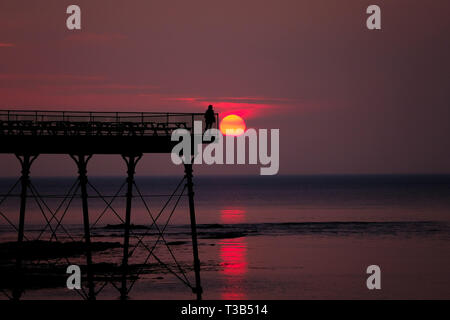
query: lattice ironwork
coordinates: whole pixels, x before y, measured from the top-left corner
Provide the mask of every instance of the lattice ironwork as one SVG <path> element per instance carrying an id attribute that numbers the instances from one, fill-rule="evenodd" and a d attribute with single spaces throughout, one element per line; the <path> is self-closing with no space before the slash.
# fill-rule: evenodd
<path id="1" fill-rule="evenodd" d="M 131 258 L 136 251 L 140 248 L 146 252 L 145 259 L 140 263 L 140 267 L 127 270 L 123 263 L 120 268 L 112 271 L 99 273 L 94 271 L 92 277 L 92 292 L 86 292 L 85 288 L 89 288 L 89 284 L 85 286 L 79 291 L 75 290 L 82 299 L 93 299 L 100 295 L 109 283 L 125 299 L 129 296 L 133 288 L 152 258 L 157 263 L 195 293 L 198 291 L 188 276 L 188 271 L 184 269 L 177 259 L 164 234 L 171 221 L 182 198 L 188 198 L 188 192 L 187 176 L 183 176 L 170 195 L 144 195 L 136 182 L 132 180 L 132 187 L 136 194 L 129 199 L 136 199 L 141 201 L 148 216 L 148 228 L 142 234 L 137 234 L 129 228 L 129 237 L 136 241 L 124 257 Z M 45 241 L 58 243 L 58 241 L 79 243 L 86 240 L 84 234 L 77 238 L 64 227 L 64 219 L 68 214 L 71 205 L 75 199 L 80 198 L 80 180 L 78 177 L 64 195 L 43 195 L 38 192 L 37 188 L 30 179 L 27 186 L 30 191 L 28 198 L 34 202 L 45 222 L 41 229 L 34 230 L 35 238 L 23 234 L 25 245 L 34 241 Z M 127 178 L 113 195 L 103 195 L 91 181 L 87 180 L 87 185 L 89 189 L 89 199 L 99 199 L 104 202 L 104 207 L 89 225 L 89 231 L 101 224 L 107 213 L 112 214 L 120 224 L 125 224 L 126 220 L 113 205 L 117 198 L 127 198 L 127 194 L 123 194 L 123 189 L 128 184 Z M 62 256 L 51 259 L 47 258 L 39 258 L 35 260 L 27 260 L 27 265 L 15 266 L 20 268 L 20 277 L 27 273 L 27 266 L 40 266 L 44 263 L 53 268 L 60 266 L 67 266 L 73 264 L 69 256 Z M 20 288 L 13 288 L 10 292 L 0 287 L 0 291 L 7 299 L 18 299 L 25 291 Z M 153 213 L 150 207 L 149 200 L 155 197 L 165 197 L 166 199 L 158 211 Z M 13 185 L 8 192 L 0 197 L 0 205 L 9 197 L 20 197 L 20 194 L 12 194 L 22 179 L 18 179 Z M 170 264 L 165 262 L 155 253 L 155 249 L 161 246 L 167 250 L 172 261 Z M 20 228 L 12 222 L 4 212 L 0 211 L 0 218 L 16 231 Z M 47 202 L 49 200 L 60 200 L 54 210 Z M 90 263 L 95 267 L 95 262 L 93 258 Z M 84 283 L 90 282 L 88 278 Z M 82 268 L 88 268 L 84 264 Z M 96 242 L 91 242 L 92 246 Z"/>
<path id="2" fill-rule="evenodd" d="M 54 268 L 72 264 L 72 256 L 62 254 L 47 256 L 32 251 L 44 242 L 50 251 L 62 250 L 61 246 L 69 244 L 73 252 L 84 254 L 83 272 L 87 275 L 84 281 L 88 285 L 76 293 L 85 299 L 95 299 L 109 283 L 120 293 L 121 299 L 127 299 L 132 289 L 151 259 L 172 274 L 196 294 L 197 300 L 202 298 L 194 201 L 192 165 L 185 165 L 185 174 L 171 195 L 144 195 L 135 181 L 135 168 L 144 153 L 170 153 L 173 143 L 169 137 L 173 130 L 180 128 L 192 130 L 194 121 L 205 119 L 202 113 L 150 113 L 25 111 L 0 111 L 0 136 L 3 136 L 0 153 L 14 153 L 21 163 L 22 175 L 4 195 L 0 196 L 0 206 L 7 198 L 16 197 L 20 200 L 17 222 L 0 209 L 0 219 L 17 233 L 17 240 L 12 247 L 15 257 L 13 277 L 15 281 L 10 293 L 1 286 L 0 291 L 9 299 L 19 300 L 24 293 L 23 279 L 29 265 L 40 269 L 43 263 Z M 69 154 L 78 167 L 78 177 L 64 195 L 41 194 L 30 178 L 30 171 L 33 161 L 41 154 Z M 99 275 L 93 256 L 99 243 L 91 239 L 92 231 L 110 211 L 123 226 L 122 259 L 119 267 Z M 190 269 L 194 271 L 195 283 L 190 281 L 185 267 L 180 264 L 165 235 L 166 230 L 183 196 L 188 199 L 192 243 L 193 265 Z M 87 171 L 89 159 L 96 154 L 120 154 L 127 164 L 127 179 L 113 195 L 103 195 L 88 178 Z M 147 212 L 149 227 L 143 234 L 133 231 L 131 215 L 133 199 L 139 199 Z M 79 235 L 71 234 L 71 229 L 65 227 L 64 222 L 75 199 L 81 199 L 81 208 L 83 228 Z M 25 232 L 27 201 L 35 204 L 44 223 L 41 229 L 34 230 L 33 237 Z M 105 206 L 92 224 L 88 201 L 93 198 L 101 199 Z M 149 198 L 164 196 L 168 199 L 156 214 L 150 209 Z M 145 251 L 145 258 L 138 268 L 132 268 L 129 263 L 138 249 Z M 117 198 L 124 198 L 126 202 L 125 216 L 112 206 Z M 154 250 L 158 247 L 164 247 L 172 262 L 165 263 Z M 59 202 L 54 209 L 48 204 L 49 199 Z M 20 187 L 20 193 L 13 192 Z"/>

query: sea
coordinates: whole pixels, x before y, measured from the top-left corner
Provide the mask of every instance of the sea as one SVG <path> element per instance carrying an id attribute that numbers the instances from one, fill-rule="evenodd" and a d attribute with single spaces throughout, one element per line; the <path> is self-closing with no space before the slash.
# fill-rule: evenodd
<path id="1" fill-rule="evenodd" d="M 247 299 L 450 299 L 450 175 L 295 175 L 289 176 L 194 176 L 194 205 L 200 264 L 200 279 L 204 299 L 242 300 Z M 192 238 L 192 223 L 185 180 L 180 177 L 137 177 L 132 191 L 129 263 L 127 278 L 130 299 L 194 299 L 195 277 Z M 50 255 L 45 243 L 83 243 L 84 237 L 82 204 L 76 178 L 42 177 L 32 179 L 27 198 L 25 220 L 25 241 L 37 245 L 35 252 L 23 260 L 23 269 L 30 279 L 39 272 L 60 276 L 56 282 L 45 276 L 39 282 L 25 283 L 23 299 L 82 299 L 87 290 L 85 247 L 60 250 Z M 88 197 L 91 243 L 99 245 L 93 250 L 94 280 L 98 299 L 119 299 L 120 293 L 127 186 L 124 177 L 89 177 Z M 2 270 L 14 269 L 11 243 L 16 242 L 20 203 L 20 185 L 16 179 L 2 178 L 0 182 L 0 247 Z M 70 265 L 80 265 L 83 275 L 82 290 L 69 290 L 66 285 L 66 268 Z M 381 289 L 368 289 L 368 266 L 379 266 Z M 0 283 L 0 299 L 6 299 L 9 287 Z"/>

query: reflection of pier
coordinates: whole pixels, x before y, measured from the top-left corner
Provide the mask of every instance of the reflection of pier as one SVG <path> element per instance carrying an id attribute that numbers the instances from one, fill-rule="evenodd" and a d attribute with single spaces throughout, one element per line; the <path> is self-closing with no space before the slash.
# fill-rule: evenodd
<path id="1" fill-rule="evenodd" d="M 44 232 L 50 232 L 49 242 L 54 242 L 61 238 L 74 240 L 63 224 L 63 220 L 72 201 L 79 193 L 81 197 L 84 234 L 82 241 L 84 247 L 87 293 L 83 289 L 79 292 L 82 297 L 88 299 L 95 299 L 107 283 L 111 283 L 120 293 L 121 298 L 126 300 L 140 272 L 130 268 L 129 259 L 138 246 L 144 247 L 148 254 L 143 264 L 144 266 L 151 257 L 193 290 L 199 300 L 202 295 L 194 203 L 193 174 L 192 165 L 185 165 L 185 175 L 158 214 L 154 215 L 150 210 L 134 179 L 136 166 L 144 153 L 170 153 L 174 144 L 171 140 L 171 133 L 176 129 L 181 128 L 193 131 L 194 120 L 203 120 L 203 114 L 181 113 L 116 113 L 28 111 L 0 111 L 0 154 L 15 154 L 21 164 L 22 176 L 4 197 L 0 200 L 0 204 L 13 193 L 16 187 L 20 187 L 20 207 L 18 211 L 18 223 L 13 223 L 12 217 L 0 210 L 0 216 L 17 234 L 17 242 L 11 245 L 15 251 L 14 284 L 10 291 L 0 288 L 11 299 L 20 299 L 24 292 L 25 260 L 30 259 L 30 251 L 37 245 L 42 246 L 41 237 Z M 45 196 L 40 195 L 30 178 L 32 164 L 40 154 L 67 154 L 73 159 L 78 169 L 78 177 L 55 211 L 46 204 Z M 95 245 L 91 238 L 91 230 L 100 221 L 106 210 L 111 210 L 119 219 L 123 227 L 123 255 L 119 275 L 113 271 L 103 285 L 97 285 L 96 270 L 98 269 L 93 260 L 93 252 Z M 182 195 L 187 195 L 189 202 L 195 284 L 191 284 L 164 237 L 164 232 Z M 87 174 L 89 161 L 94 154 L 120 154 L 127 165 L 127 179 L 112 199 L 103 196 L 89 180 Z M 149 232 L 139 235 L 134 234 L 132 226 L 132 200 L 135 196 L 142 200 L 149 215 L 151 227 L 158 235 L 152 246 L 147 245 L 144 241 Z M 46 222 L 37 239 L 31 239 L 26 235 L 27 201 L 30 197 L 36 201 Z M 105 211 L 91 224 L 88 199 L 92 197 L 87 190 L 93 190 L 96 196 L 105 202 Z M 177 267 L 176 271 L 157 257 L 154 250 L 158 244 L 166 246 Z M 126 201 L 125 218 L 113 209 L 112 203 L 126 185 Z M 157 223 L 164 210 L 169 210 L 167 204 L 174 199 L 176 200 L 168 219 L 161 228 Z M 135 248 L 131 248 L 130 239 L 136 240 Z M 66 263 L 71 262 L 65 257 Z"/>

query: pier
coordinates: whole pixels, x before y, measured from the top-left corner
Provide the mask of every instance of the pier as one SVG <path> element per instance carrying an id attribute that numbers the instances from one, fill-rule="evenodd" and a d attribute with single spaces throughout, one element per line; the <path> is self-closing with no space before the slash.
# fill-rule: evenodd
<path id="1" fill-rule="evenodd" d="M 83 228 L 83 254 L 85 263 L 83 267 L 85 287 L 77 291 L 83 299 L 95 300 L 108 282 L 116 288 L 121 299 L 126 300 L 139 275 L 130 269 L 129 259 L 136 248 L 131 248 L 130 241 L 131 237 L 149 253 L 144 265 L 151 257 L 190 288 L 199 301 L 202 297 L 200 266 L 197 238 L 192 164 L 185 164 L 185 174 L 172 194 L 167 196 L 169 201 L 178 197 L 177 203 L 183 195 L 187 197 L 189 210 L 188 214 L 191 228 L 194 283 L 190 283 L 181 267 L 177 264 L 179 270 L 174 270 L 157 258 L 154 252 L 155 246 L 165 245 L 176 263 L 177 261 L 164 236 L 164 232 L 171 216 L 163 228 L 159 227 L 157 222 L 162 212 L 156 215 L 149 210 L 145 198 L 135 180 L 135 171 L 140 160 L 145 154 L 158 153 L 170 153 L 177 142 L 171 142 L 171 133 L 177 129 L 186 129 L 193 135 L 194 121 L 204 121 L 203 113 L 115 112 L 35 111 L 0 110 L 0 154 L 14 154 L 20 163 L 21 169 L 20 177 L 7 193 L 0 196 L 0 205 L 9 197 L 14 196 L 14 190 L 19 189 L 20 204 L 16 211 L 8 214 L 0 209 L 0 219 L 17 233 L 17 240 L 15 244 L 14 286 L 8 290 L 0 288 L 7 298 L 14 300 L 22 299 L 25 290 L 23 282 L 27 271 L 24 266 L 25 252 L 30 250 L 26 243 L 36 243 L 40 238 L 32 239 L 26 235 L 25 228 L 27 221 L 27 203 L 31 197 L 38 203 L 46 222 L 40 234 L 50 232 L 49 242 L 57 241 L 60 232 L 65 234 L 65 244 L 73 238 L 64 226 L 63 220 L 72 200 L 76 197 L 81 197 Z M 93 255 L 95 244 L 92 240 L 91 233 L 93 227 L 101 221 L 103 213 L 93 223 L 90 214 L 89 199 L 94 196 L 105 202 L 105 210 L 111 210 L 121 221 L 123 233 L 121 244 L 123 252 L 119 276 L 116 272 L 106 279 L 97 280 Z M 50 209 L 45 198 L 33 184 L 31 175 L 33 162 L 42 154 L 61 155 L 69 155 L 78 170 L 78 176 L 70 189 L 63 198 L 57 210 Z M 124 174 L 124 184 L 112 199 L 103 196 L 88 179 L 88 166 L 91 158 L 99 154 L 118 155 L 125 161 L 127 170 Z M 143 241 L 149 231 L 140 236 L 133 233 L 133 200 L 136 196 L 142 200 L 149 214 L 149 228 L 158 234 L 153 246 L 149 246 Z M 122 189 L 125 190 L 126 204 L 125 212 L 119 213 L 113 208 L 112 203 Z M 11 215 L 18 215 L 18 223 L 12 223 Z M 216 126 L 219 117 L 216 113 Z M 88 188 L 95 193 L 89 194 Z"/>

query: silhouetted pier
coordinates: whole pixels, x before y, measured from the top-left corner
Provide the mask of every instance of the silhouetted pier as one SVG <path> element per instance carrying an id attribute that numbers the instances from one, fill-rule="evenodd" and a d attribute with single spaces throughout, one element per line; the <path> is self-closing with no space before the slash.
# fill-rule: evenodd
<path id="1" fill-rule="evenodd" d="M 20 208 L 16 211 L 19 216 L 18 225 L 13 224 L 4 213 L 0 212 L 0 217 L 17 232 L 17 240 L 15 266 L 15 284 L 11 294 L 4 293 L 12 299 L 20 299 L 24 291 L 22 281 L 24 273 L 23 262 L 24 243 L 26 242 L 25 229 L 27 213 L 27 198 L 31 196 L 40 199 L 45 206 L 44 200 L 31 182 L 30 173 L 33 162 L 40 154 L 66 154 L 72 158 L 78 169 L 78 176 L 76 182 L 64 199 L 62 203 L 74 198 L 79 190 L 82 203 L 87 280 L 87 292 L 80 294 L 85 299 L 95 299 L 99 291 L 95 289 L 92 255 L 92 249 L 88 186 L 97 192 L 97 196 L 102 197 L 87 178 L 89 160 L 96 154 L 116 154 L 122 156 L 127 166 L 126 185 L 126 203 L 125 218 L 120 218 L 123 224 L 123 256 L 121 266 L 121 278 L 120 285 L 113 285 L 119 290 L 121 299 L 126 299 L 134 283 L 128 285 L 130 246 L 130 237 L 134 237 L 131 229 L 132 221 L 132 199 L 137 195 L 145 201 L 135 182 L 135 169 L 142 156 L 146 153 L 170 153 L 175 143 L 171 141 L 171 134 L 174 130 L 182 128 L 193 133 L 194 121 L 203 121 L 203 113 L 107 112 L 37 111 L 24 111 L 2 110 L 0 114 L 0 154 L 15 154 L 21 165 L 21 177 L 9 192 L 0 199 L 0 204 L 10 195 L 15 186 L 20 186 Z M 185 175 L 175 191 L 170 197 L 176 196 L 182 186 L 182 193 L 187 190 L 192 239 L 193 265 L 195 276 L 195 285 L 186 283 L 201 300 L 202 292 L 200 277 L 200 264 L 198 253 L 194 199 L 193 176 L 192 165 L 185 164 Z M 43 213 L 47 223 L 43 228 L 52 231 L 50 241 L 57 238 L 57 231 L 61 229 L 67 233 L 62 224 L 64 215 L 58 215 L 57 211 L 51 211 L 49 216 Z M 162 242 L 171 250 L 164 239 L 164 230 L 158 229 L 157 220 L 149 211 L 152 225 L 159 234 L 155 246 Z M 149 257 L 153 257 L 160 262 L 151 248 L 145 247 L 149 253 Z M 105 201 L 107 208 L 113 209 L 110 201 Z M 137 237 L 139 246 L 143 239 Z"/>

